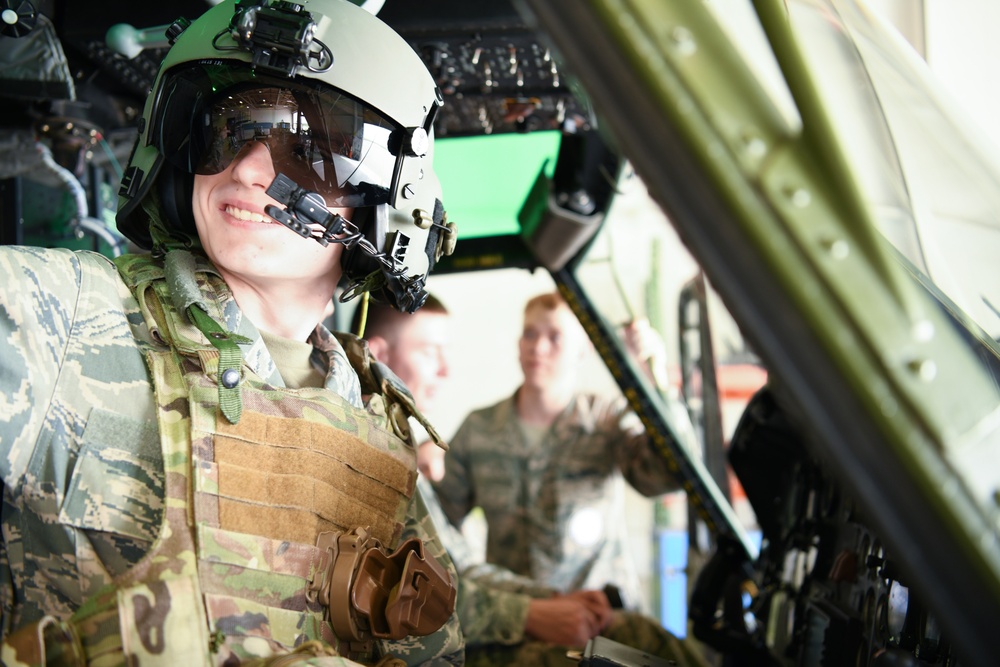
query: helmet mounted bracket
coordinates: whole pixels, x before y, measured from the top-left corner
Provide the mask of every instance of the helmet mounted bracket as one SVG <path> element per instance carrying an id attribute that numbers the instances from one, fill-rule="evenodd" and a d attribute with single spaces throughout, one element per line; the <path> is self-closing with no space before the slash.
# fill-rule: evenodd
<path id="1" fill-rule="evenodd" d="M 302 5 L 282 0 L 239 0 L 236 4 L 229 31 L 239 47 L 252 53 L 252 67 L 290 77 L 298 66 L 313 72 L 326 72 L 333 65 L 333 55 L 329 48 L 315 37 L 316 24 L 310 13 L 304 10 Z"/>

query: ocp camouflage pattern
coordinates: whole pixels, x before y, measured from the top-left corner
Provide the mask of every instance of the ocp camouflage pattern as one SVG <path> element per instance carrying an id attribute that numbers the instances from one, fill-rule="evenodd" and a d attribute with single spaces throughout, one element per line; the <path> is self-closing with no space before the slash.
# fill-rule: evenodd
<path id="1" fill-rule="evenodd" d="M 616 610 L 608 627 L 599 634 L 604 637 L 654 656 L 672 661 L 680 667 L 709 667 L 710 663 L 703 654 L 701 648 L 675 636 L 654 620 L 635 612 Z M 505 665 L 531 665 L 535 667 L 564 667 L 575 663 L 568 656 L 572 651 L 578 656 L 583 653 L 584 646 L 573 647 L 559 646 L 539 641 L 529 641 L 513 645 L 494 644 L 471 648 L 467 654 L 466 667 L 499 667 Z"/>
<path id="2" fill-rule="evenodd" d="M 177 443 L 191 443 L 190 407 L 212 400 L 196 393 L 214 382 L 196 382 L 200 366 L 211 372 L 212 352 L 206 347 L 185 358 L 163 343 L 190 334 L 178 318 L 157 332 L 164 300 L 135 298 L 110 261 L 94 253 L 0 247 L 0 404 L 3 418 L 0 464 L 4 487 L 0 560 L 3 634 L 51 616 L 47 626 L 76 638 L 92 665 L 124 665 L 123 652 L 144 657 L 140 664 L 222 664 L 231 634 L 244 637 L 231 657 L 264 659 L 290 647 L 269 640 L 272 633 L 304 643 L 313 638 L 335 643 L 326 624 L 302 620 L 317 618 L 318 609 L 295 587 L 294 578 L 312 575 L 310 546 L 272 537 L 242 535 L 202 521 L 192 525 L 188 498 L 195 498 L 196 515 L 212 514 L 213 472 L 208 465 L 192 478 L 189 452 Z M 372 414 L 361 411 L 358 381 L 335 338 L 320 327 L 311 338 L 327 376 L 327 388 L 300 399 L 270 401 L 265 390 L 256 397 L 251 412 L 279 411 L 283 419 L 353 425 L 353 435 L 368 439 Z M 253 341 L 244 348 L 244 375 L 267 387 L 281 388 L 280 378 L 252 324 L 242 315 L 212 267 L 199 256 L 196 284 L 216 320 Z M 396 655 L 409 664 L 461 664 L 463 644 L 455 615 L 440 631 L 427 637 L 380 643 L 377 655 Z M 421 536 L 431 554 L 445 552 L 429 530 L 423 505 L 417 498 L 400 510 L 398 534 Z M 143 255 L 122 260 L 122 273 L 161 290 L 162 269 Z M 210 462 L 217 439 L 196 437 L 193 461 Z M 159 619 L 156 632 L 142 623 L 121 625 L 121 618 Z M 344 664 L 343 658 L 315 657 L 307 664 Z M 150 374 L 163 378 L 154 397 Z M 199 493 L 187 497 L 187 484 L 194 482 Z M 391 439 L 384 439 L 386 455 L 391 456 Z M 205 613 L 217 620 L 210 628 Z"/>

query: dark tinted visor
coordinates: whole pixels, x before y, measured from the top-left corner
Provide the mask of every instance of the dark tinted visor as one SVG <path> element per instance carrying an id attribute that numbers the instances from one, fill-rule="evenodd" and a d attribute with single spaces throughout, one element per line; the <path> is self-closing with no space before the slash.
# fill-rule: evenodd
<path id="1" fill-rule="evenodd" d="M 188 64 L 168 72 L 156 104 L 151 140 L 169 162 L 188 173 L 208 175 L 223 172 L 249 143 L 259 141 L 268 145 L 276 173 L 283 173 L 308 190 L 320 193 L 329 206 L 356 207 L 387 203 L 392 189 L 398 151 L 389 151 L 403 130 L 364 104 L 325 84 L 257 75 L 243 63 Z"/>

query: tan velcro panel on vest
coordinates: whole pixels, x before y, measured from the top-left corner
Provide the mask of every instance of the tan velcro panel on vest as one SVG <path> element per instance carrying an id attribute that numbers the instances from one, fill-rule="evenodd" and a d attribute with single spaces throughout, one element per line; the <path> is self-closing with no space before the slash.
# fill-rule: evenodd
<path id="1" fill-rule="evenodd" d="M 372 535 L 387 544 L 395 544 L 401 534 L 406 505 L 414 484 L 414 473 L 399 459 L 334 426 L 310 422 L 304 419 L 245 412 L 237 426 L 220 419 L 214 443 L 218 480 L 218 504 L 219 527 L 225 530 L 314 545 L 319 534 L 326 531 L 347 532 L 357 526 L 368 526 Z"/>

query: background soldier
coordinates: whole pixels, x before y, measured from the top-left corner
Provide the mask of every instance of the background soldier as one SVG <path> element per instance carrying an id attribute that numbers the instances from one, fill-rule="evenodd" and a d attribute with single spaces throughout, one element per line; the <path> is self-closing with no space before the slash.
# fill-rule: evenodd
<path id="1" fill-rule="evenodd" d="M 637 613 L 612 610 L 604 591 L 584 590 L 565 593 L 498 565 L 478 561 L 462 533 L 448 521 L 441 509 L 430 481 L 440 482 L 445 474 L 440 462 L 444 451 L 428 440 L 419 449 L 421 476 L 417 485 L 427 504 L 443 542 L 459 569 L 459 590 L 457 608 L 467 645 L 466 665 L 567 665 L 567 651 L 583 648 L 590 639 L 599 634 L 658 656 L 683 660 L 683 664 L 698 665 L 702 662 L 658 623 Z M 379 304 L 370 305 L 365 316 L 364 336 L 374 357 L 390 366 L 411 391 L 420 409 L 429 413 L 440 407 L 434 402 L 449 374 L 448 357 L 450 317 L 446 307 L 432 295 L 421 310 L 409 316 Z M 352 320 L 352 331 L 359 331 L 363 313 L 359 307 Z"/>
<path id="2" fill-rule="evenodd" d="M 564 592 L 614 586 L 627 609 L 636 607 L 638 599 L 638 579 L 627 551 L 624 510 L 624 481 L 648 497 L 674 490 L 677 484 L 664 458 L 658 454 L 635 415 L 627 410 L 623 397 L 609 398 L 577 392 L 577 372 L 591 345 L 576 318 L 557 292 L 535 297 L 527 302 L 518 353 L 524 380 L 512 397 L 469 415 L 453 437 L 443 480 L 436 486 L 442 508 L 457 527 L 473 507 L 482 506 L 488 526 L 486 560 Z M 633 323 L 625 333 L 635 357 L 646 358 L 644 341 L 651 332 L 647 323 Z"/>

